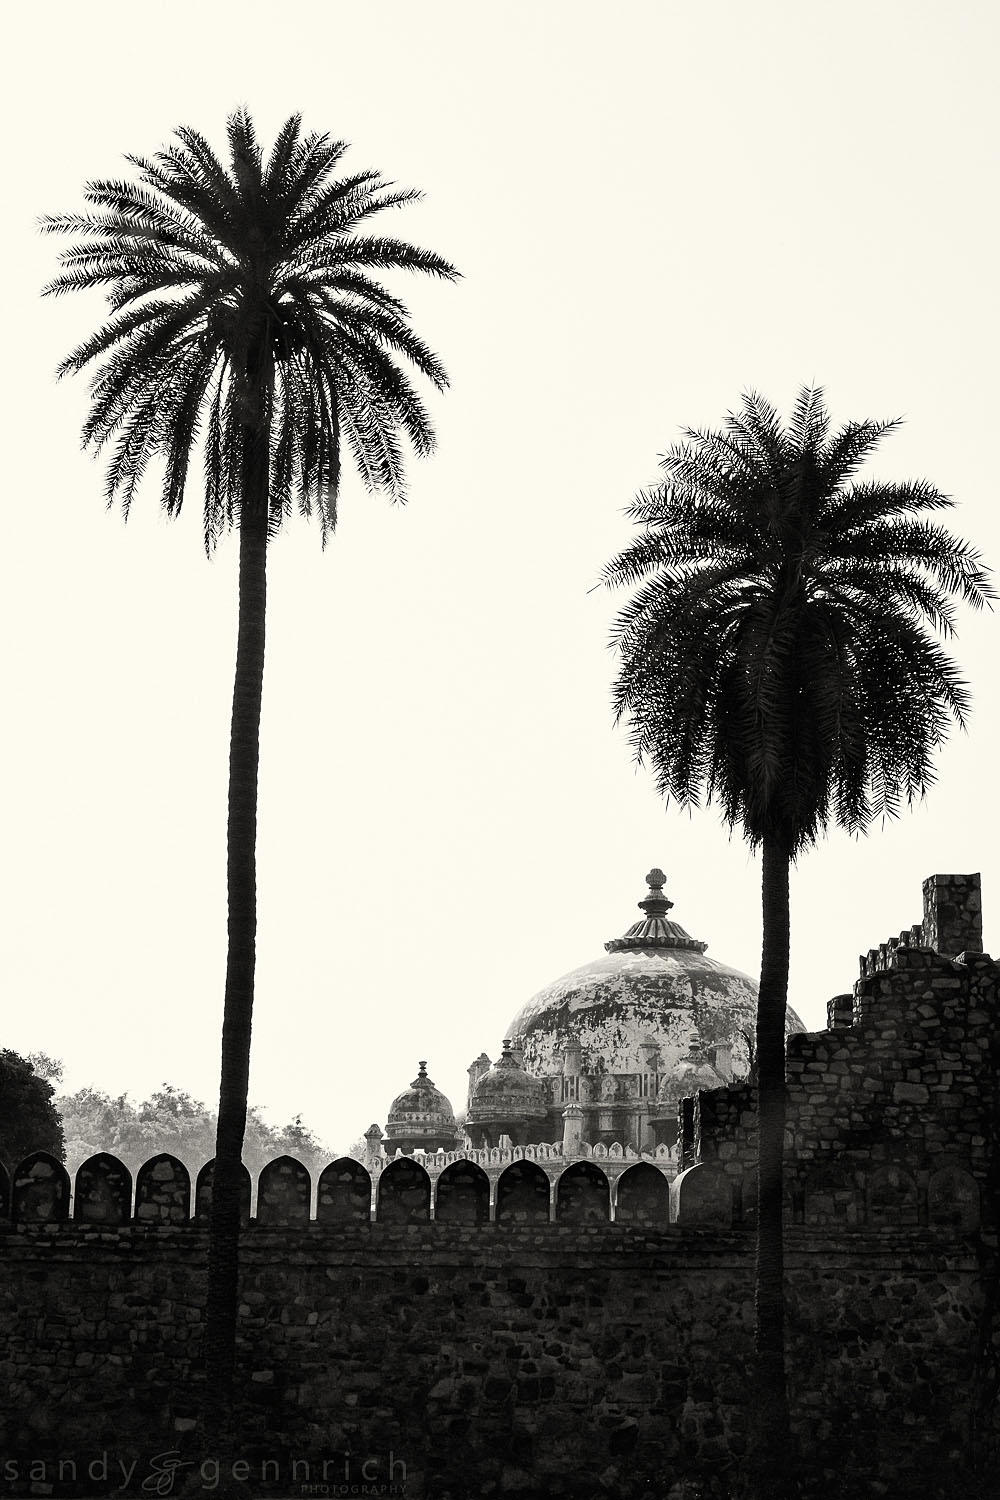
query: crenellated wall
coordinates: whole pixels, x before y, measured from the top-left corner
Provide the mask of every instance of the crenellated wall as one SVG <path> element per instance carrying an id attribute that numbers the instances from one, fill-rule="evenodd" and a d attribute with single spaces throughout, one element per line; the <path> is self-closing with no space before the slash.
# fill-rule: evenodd
<path id="1" fill-rule="evenodd" d="M 731 1496 L 745 1450 L 751 1367 L 755 1126 L 753 1088 L 743 1085 L 706 1091 L 681 1103 L 679 1149 L 642 1160 L 620 1147 L 453 1153 L 330 1164 L 314 1185 L 300 1163 L 282 1157 L 245 1184 L 239 1353 L 245 1446 L 236 1478 L 246 1496 L 404 1492 L 410 1500 L 457 1500 L 493 1496 L 578 1500 L 633 1494 L 644 1500 Z M 986 1497 L 1000 1467 L 1000 1330 L 997 1234 L 1000 1223 L 1000 967 L 982 950 L 977 876 L 938 876 L 925 883 L 924 921 L 864 956 L 854 993 L 831 1001 L 828 1030 L 788 1040 L 786 1275 L 789 1392 L 809 1500 Z M 164 1493 L 163 1465 L 182 1463 L 189 1494 L 211 1494 L 218 1479 L 201 1435 L 200 1355 L 211 1173 L 159 1156 L 131 1176 L 113 1157 L 92 1158 L 71 1183 L 59 1163 L 40 1155 L 17 1168 L 0 1230 L 0 1383 L 12 1398 L 0 1423 L 0 1494 L 110 1494 L 108 1478 L 87 1479 L 86 1465 L 134 1464 L 122 1494 Z"/>

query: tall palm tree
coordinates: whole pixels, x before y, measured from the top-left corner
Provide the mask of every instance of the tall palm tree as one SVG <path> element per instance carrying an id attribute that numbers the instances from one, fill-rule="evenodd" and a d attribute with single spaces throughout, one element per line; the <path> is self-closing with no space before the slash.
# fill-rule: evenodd
<path id="1" fill-rule="evenodd" d="M 634 752 L 653 769 L 659 791 L 683 805 L 712 802 L 762 855 L 763 942 L 756 1033 L 758 1088 L 758 1198 L 755 1294 L 759 1422 L 755 1452 L 764 1492 L 778 1495 L 789 1432 L 784 1363 L 782 1241 L 782 1154 L 785 1110 L 784 1035 L 789 959 L 789 866 L 833 822 L 856 834 L 924 794 L 933 780 L 932 755 L 953 719 L 964 726 L 969 694 L 935 636 L 954 634 L 955 596 L 976 607 L 993 595 L 977 552 L 925 516 L 953 503 L 925 481 L 894 484 L 855 481 L 858 468 L 896 423 L 851 422 L 832 436 L 821 390 L 803 388 L 787 429 L 769 403 L 751 392 L 722 431 L 692 431 L 662 459 L 663 482 L 640 494 L 627 512 L 642 531 L 606 568 L 606 582 L 636 590 L 615 623 L 614 640 L 620 661 L 614 699 L 617 718 L 628 720 Z"/>
<path id="2" fill-rule="evenodd" d="M 209 1292 L 205 1348 L 209 1389 L 230 1404 L 235 1357 L 241 1153 L 246 1119 L 255 965 L 258 742 L 264 657 L 267 543 L 293 509 L 317 517 L 324 544 L 334 527 L 344 438 L 367 488 L 404 500 L 402 437 L 421 455 L 433 448 L 432 424 L 404 366 L 443 389 L 448 380 L 438 359 L 410 327 L 405 307 L 371 272 L 400 269 L 452 279 L 458 274 L 442 257 L 393 238 L 356 232 L 373 214 L 414 201 L 418 193 L 397 189 L 374 170 L 333 176 L 347 145 L 320 134 L 302 134 L 299 115 L 285 121 L 265 164 L 250 115 L 240 109 L 228 119 L 228 169 L 200 134 L 186 127 L 153 159 L 129 156 L 139 181 L 97 180 L 84 189 L 90 212 L 46 217 L 41 227 L 78 238 L 60 257 L 63 272 L 44 290 L 52 294 L 103 287 L 112 312 L 108 321 L 61 364 L 59 375 L 96 365 L 83 443 L 108 454 L 106 492 L 109 505 L 120 499 L 125 515 L 153 454 L 165 457 L 162 504 L 170 517 L 180 513 L 194 448 L 203 447 L 205 544 L 209 554 L 227 527 L 239 530 L 239 621 L 231 736 L 228 817 L 228 945 L 219 1112 L 209 1251 Z"/>

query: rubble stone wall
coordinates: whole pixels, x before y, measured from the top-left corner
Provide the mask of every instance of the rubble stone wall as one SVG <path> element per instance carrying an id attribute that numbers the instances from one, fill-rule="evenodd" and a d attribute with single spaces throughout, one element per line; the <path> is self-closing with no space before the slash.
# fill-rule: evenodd
<path id="1" fill-rule="evenodd" d="M 252 1227 L 244 1236 L 240 1360 L 244 1399 L 237 1475 L 249 1497 L 300 1495 L 308 1483 L 375 1480 L 419 1500 L 512 1494 L 586 1500 L 596 1495 L 727 1495 L 745 1449 L 752 1335 L 752 1234 L 730 1229 L 457 1225 Z M 131 1494 L 163 1468 L 179 1462 L 194 1493 L 211 1494 L 217 1474 L 203 1444 L 198 1361 L 205 1300 L 206 1230 L 192 1225 L 103 1229 L 70 1222 L 0 1235 L 0 1380 L 9 1397 L 0 1444 L 0 1475 L 6 1494 L 109 1494 L 105 1470 L 131 1473 Z M 982 1416 L 979 1343 L 986 1298 L 977 1236 L 928 1230 L 827 1232 L 791 1229 L 787 1252 L 791 1396 L 812 1493 L 932 1495 L 977 1494 L 974 1463 L 997 1462 L 995 1436 Z"/>

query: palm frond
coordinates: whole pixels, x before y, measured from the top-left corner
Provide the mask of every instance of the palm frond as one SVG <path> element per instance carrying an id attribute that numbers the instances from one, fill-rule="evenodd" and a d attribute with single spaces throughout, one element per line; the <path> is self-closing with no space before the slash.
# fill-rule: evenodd
<path id="1" fill-rule="evenodd" d="M 896 423 L 853 422 L 832 437 L 821 389 L 803 387 L 786 429 L 769 403 L 750 391 L 723 434 L 689 428 L 660 462 L 666 481 L 641 492 L 626 512 L 641 531 L 603 570 L 604 583 L 633 590 L 612 626 L 618 668 L 612 699 L 616 720 L 627 723 L 634 755 L 652 770 L 659 791 L 681 804 L 716 803 L 729 825 L 740 824 L 751 845 L 773 836 L 794 854 L 820 836 L 832 818 L 854 833 L 923 795 L 933 782 L 933 754 L 953 724 L 966 725 L 969 689 L 935 637 L 955 634 L 958 602 L 979 607 L 996 596 L 977 549 L 923 516 L 952 502 L 924 481 L 895 485 L 856 482 L 857 468 Z"/>
<path id="2" fill-rule="evenodd" d="M 363 483 L 399 501 L 405 497 L 404 443 L 421 456 L 433 446 L 432 422 L 410 372 L 443 390 L 448 380 L 440 359 L 412 329 L 404 302 L 371 273 L 406 271 L 454 280 L 459 273 L 441 256 L 389 236 L 357 234 L 361 222 L 419 198 L 369 170 L 333 177 L 347 143 L 303 132 L 298 114 L 284 121 L 265 163 L 250 114 L 240 108 L 227 121 L 228 160 L 225 164 L 202 134 L 184 125 L 155 156 L 127 156 L 138 180 L 96 179 L 83 192 L 91 212 L 45 216 L 41 230 L 73 236 L 47 294 L 99 289 L 112 309 L 108 320 L 64 359 L 59 374 L 93 369 L 90 410 L 81 436 L 107 460 L 106 495 L 127 510 L 155 454 L 165 458 L 163 505 L 173 515 L 182 507 L 195 447 L 203 446 L 205 547 L 210 551 L 227 527 L 239 521 L 244 467 L 263 439 L 270 457 L 270 531 L 295 509 L 317 515 L 324 542 L 335 524 L 343 438 L 358 464 Z"/>

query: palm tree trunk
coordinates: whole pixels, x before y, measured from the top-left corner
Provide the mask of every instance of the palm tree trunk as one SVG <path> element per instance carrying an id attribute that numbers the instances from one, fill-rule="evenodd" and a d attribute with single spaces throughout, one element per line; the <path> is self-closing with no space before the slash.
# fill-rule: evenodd
<path id="1" fill-rule="evenodd" d="M 256 947 L 256 844 L 259 737 L 265 642 L 267 516 L 267 444 L 249 440 L 240 527 L 238 639 L 231 730 L 228 818 L 228 946 L 218 1122 L 209 1235 L 209 1273 L 205 1344 L 206 1404 L 213 1436 L 226 1436 L 232 1408 L 239 1279 L 240 1181 L 247 1108 Z"/>
<path id="2" fill-rule="evenodd" d="M 780 839 L 766 838 L 763 843 L 762 911 L 763 921 L 762 956 L 756 1031 L 756 1054 L 758 1081 L 758 1166 L 755 1289 L 755 1365 L 753 1467 L 759 1495 L 770 1500 L 792 1493 L 793 1462 L 784 1361 L 783 1206 L 783 1160 L 785 1113 L 785 1025 L 789 964 L 789 850 Z"/>

